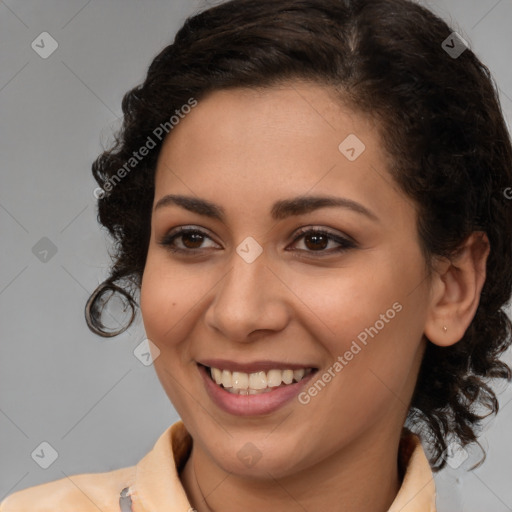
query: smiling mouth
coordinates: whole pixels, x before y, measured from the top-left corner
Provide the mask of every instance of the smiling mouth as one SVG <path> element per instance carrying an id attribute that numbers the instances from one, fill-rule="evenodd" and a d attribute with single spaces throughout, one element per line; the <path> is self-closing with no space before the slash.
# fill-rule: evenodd
<path id="1" fill-rule="evenodd" d="M 217 368 L 202 365 L 213 382 L 226 391 L 233 394 L 244 395 L 253 395 L 271 392 L 279 388 L 286 387 L 300 382 L 309 375 L 317 370 L 315 368 L 289 369 L 273 369 L 266 371 L 260 371 L 252 373 L 224 370 Z"/>

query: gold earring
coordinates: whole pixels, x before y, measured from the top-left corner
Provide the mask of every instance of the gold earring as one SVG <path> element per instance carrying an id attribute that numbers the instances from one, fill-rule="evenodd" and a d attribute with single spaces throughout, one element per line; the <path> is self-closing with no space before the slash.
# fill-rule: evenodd
<path id="1" fill-rule="evenodd" d="M 445 333 L 447 332 L 447 328 L 448 327 L 444 326 L 442 328 Z"/>

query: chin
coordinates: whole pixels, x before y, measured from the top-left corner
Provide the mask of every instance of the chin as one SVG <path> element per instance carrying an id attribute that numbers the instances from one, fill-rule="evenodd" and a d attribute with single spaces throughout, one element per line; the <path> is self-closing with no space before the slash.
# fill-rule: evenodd
<path id="1" fill-rule="evenodd" d="M 259 442 L 250 436 L 230 438 L 225 444 L 217 443 L 209 450 L 210 456 L 216 464 L 226 472 L 245 477 L 266 480 L 270 477 L 275 478 L 280 478 L 288 476 L 298 471 L 301 467 L 306 465 L 304 461 L 297 460 L 298 452 L 297 448 L 298 443 L 291 440 L 287 442 L 276 437 L 272 442 L 263 440 Z"/>

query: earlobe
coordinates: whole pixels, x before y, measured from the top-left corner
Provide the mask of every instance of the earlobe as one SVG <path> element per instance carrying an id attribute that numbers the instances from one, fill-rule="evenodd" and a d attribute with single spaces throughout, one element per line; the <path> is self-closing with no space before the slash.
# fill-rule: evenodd
<path id="1" fill-rule="evenodd" d="M 474 317 L 480 300 L 480 296 L 486 277 L 486 264 L 490 249 L 488 237 L 484 232 L 473 232 L 464 242 L 449 260 L 444 259 L 439 261 L 433 274 L 429 309 L 424 334 L 433 343 L 440 346 L 450 346 L 461 340 Z"/>

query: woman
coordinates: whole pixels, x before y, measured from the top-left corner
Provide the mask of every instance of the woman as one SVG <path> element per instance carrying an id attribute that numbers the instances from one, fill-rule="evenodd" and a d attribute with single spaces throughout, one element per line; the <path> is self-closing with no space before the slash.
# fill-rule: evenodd
<path id="1" fill-rule="evenodd" d="M 94 161 L 100 222 L 111 231 L 117 251 L 110 278 L 93 293 L 85 309 L 89 327 L 102 336 L 116 335 L 105 327 L 101 314 L 113 292 L 123 295 L 133 309 L 139 304 L 154 365 L 162 386 L 182 419 L 163 433 L 153 449 L 135 466 L 99 474 L 82 474 L 23 490 L 4 500 L 0 510 L 109 510 L 232 511 L 275 510 L 434 511 L 436 507 L 432 471 L 442 469 L 454 447 L 476 442 L 481 419 L 499 409 L 495 395 L 484 377 L 511 378 L 510 368 L 498 359 L 511 342 L 511 325 L 502 308 L 512 293 L 512 210 L 503 193 L 512 182 L 512 147 L 489 72 L 460 37 L 428 10 L 406 0 L 231 0 L 188 19 L 175 38 L 151 63 L 145 82 L 128 93 L 123 100 L 124 124 L 115 146 Z"/>

